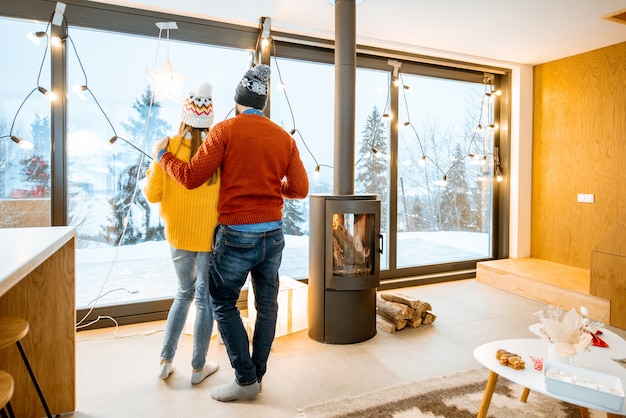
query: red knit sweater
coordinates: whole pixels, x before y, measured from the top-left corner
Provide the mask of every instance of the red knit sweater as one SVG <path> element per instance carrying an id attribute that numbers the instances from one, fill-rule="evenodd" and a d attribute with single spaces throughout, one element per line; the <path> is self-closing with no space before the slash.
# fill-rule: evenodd
<path id="1" fill-rule="evenodd" d="M 204 184 L 221 164 L 221 185 L 218 207 L 220 224 L 233 225 L 274 221 L 282 219 L 283 198 L 303 198 L 307 196 L 309 185 L 307 174 L 302 162 L 294 139 L 281 127 L 264 116 L 251 114 L 240 114 L 217 124 L 209 131 L 209 136 L 189 163 L 178 160 L 172 153 L 168 152 L 163 155 L 160 161 L 162 168 L 171 176 L 188 189 L 192 189 Z"/>

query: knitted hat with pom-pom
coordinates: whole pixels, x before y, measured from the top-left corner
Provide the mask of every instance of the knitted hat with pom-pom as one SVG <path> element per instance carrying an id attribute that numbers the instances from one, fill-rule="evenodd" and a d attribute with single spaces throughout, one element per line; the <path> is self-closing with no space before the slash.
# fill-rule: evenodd
<path id="1" fill-rule="evenodd" d="M 238 85 L 237 85 L 235 93 L 235 102 L 240 104 L 246 106 L 261 110 L 265 108 L 267 100 L 268 90 L 268 81 L 270 76 L 271 70 L 269 66 L 264 64 L 260 64 L 247 71 Z"/>
<path id="2" fill-rule="evenodd" d="M 181 121 L 194 128 L 210 128 L 213 123 L 214 118 L 212 96 L 212 86 L 207 83 L 201 83 L 192 91 L 188 95 L 183 104 L 181 114 Z"/>

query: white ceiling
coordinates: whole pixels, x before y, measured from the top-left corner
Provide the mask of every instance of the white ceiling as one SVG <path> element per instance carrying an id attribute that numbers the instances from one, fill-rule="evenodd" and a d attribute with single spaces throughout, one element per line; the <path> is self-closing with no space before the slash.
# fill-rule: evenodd
<path id="1" fill-rule="evenodd" d="M 478 61 L 493 61 L 535 65 L 626 41 L 626 24 L 620 24 L 601 18 L 618 11 L 626 11 L 626 0 L 363 0 L 357 7 L 357 44 L 443 57 L 466 58 Z M 334 7 L 324 0 L 92 0 L 142 9 L 159 11 L 257 27 L 261 16 L 271 17 L 272 30 L 334 40 Z"/>

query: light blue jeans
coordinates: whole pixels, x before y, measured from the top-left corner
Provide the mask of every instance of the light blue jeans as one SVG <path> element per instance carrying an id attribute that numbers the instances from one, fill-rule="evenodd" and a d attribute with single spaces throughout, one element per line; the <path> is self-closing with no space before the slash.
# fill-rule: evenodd
<path id="1" fill-rule="evenodd" d="M 279 277 L 278 272 L 281 263 L 284 244 L 283 230 L 279 228 L 268 232 L 241 232 L 224 225 L 218 225 L 214 235 L 213 256 L 210 261 L 209 276 L 209 289 L 215 317 L 221 335 L 227 350 L 231 365 L 235 371 L 236 382 L 243 387 L 261 380 L 267 369 L 267 362 L 275 333 L 278 308 Z M 252 354 L 250 354 L 248 337 L 236 305 L 241 289 L 245 283 L 249 272 L 251 276 L 251 284 L 254 290 L 257 315 L 252 344 Z"/>
<path id="2" fill-rule="evenodd" d="M 178 290 L 167 317 L 161 355 L 161 360 L 169 362 L 173 360 L 178 344 L 180 336 L 184 327 L 191 303 L 195 296 L 196 310 L 196 315 L 194 327 L 192 369 L 200 370 L 204 367 L 213 327 L 213 316 L 208 291 L 208 269 L 212 252 L 193 252 L 170 247 L 171 254 L 178 280 Z"/>

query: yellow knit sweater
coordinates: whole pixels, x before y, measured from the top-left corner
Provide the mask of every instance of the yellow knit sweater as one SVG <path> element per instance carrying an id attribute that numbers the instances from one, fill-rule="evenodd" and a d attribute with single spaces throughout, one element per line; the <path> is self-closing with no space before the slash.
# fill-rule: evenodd
<path id="1" fill-rule="evenodd" d="M 219 196 L 220 180 L 210 185 L 205 184 L 193 190 L 188 190 L 164 172 L 158 162 L 153 162 L 146 173 L 146 182 L 143 191 L 148 201 L 155 203 L 160 202 L 160 213 L 165 225 L 165 237 L 172 247 L 189 251 L 200 252 L 211 251 L 213 233 L 218 220 L 218 212 L 217 207 Z M 190 157 L 190 140 L 176 136 L 169 140 L 168 150 L 176 155 L 180 160 L 189 161 Z"/>

